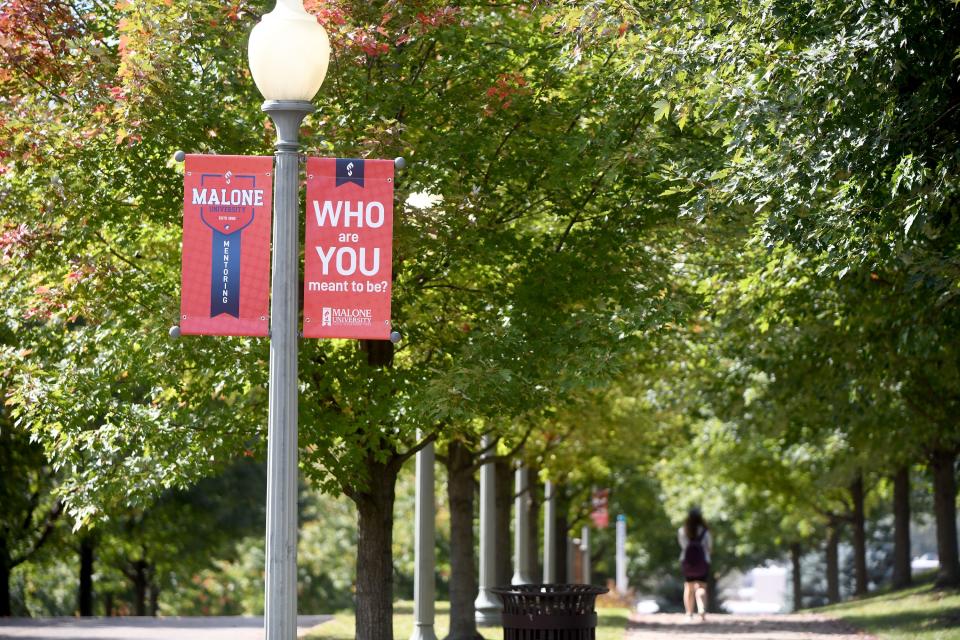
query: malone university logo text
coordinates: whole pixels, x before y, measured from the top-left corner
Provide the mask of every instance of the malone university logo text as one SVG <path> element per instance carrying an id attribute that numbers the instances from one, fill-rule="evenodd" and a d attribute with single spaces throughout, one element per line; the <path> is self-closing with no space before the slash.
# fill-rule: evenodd
<path id="1" fill-rule="evenodd" d="M 370 326 L 372 322 L 372 311 L 369 309 L 355 309 L 323 307 L 322 311 L 321 326 Z"/>

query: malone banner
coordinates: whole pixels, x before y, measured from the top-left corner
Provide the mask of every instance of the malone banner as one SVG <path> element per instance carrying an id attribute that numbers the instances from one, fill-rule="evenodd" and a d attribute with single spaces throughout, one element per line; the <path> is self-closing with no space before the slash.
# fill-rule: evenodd
<path id="1" fill-rule="evenodd" d="M 394 165 L 392 160 L 308 158 L 307 169 L 304 299 L 304 338 L 389 339 L 391 331 L 392 249 Z"/>
<path id="2" fill-rule="evenodd" d="M 185 159 L 181 313 L 180 326 L 182 334 L 266 336 L 269 332 L 269 295 L 273 157 L 205 155 L 187 155 Z"/>

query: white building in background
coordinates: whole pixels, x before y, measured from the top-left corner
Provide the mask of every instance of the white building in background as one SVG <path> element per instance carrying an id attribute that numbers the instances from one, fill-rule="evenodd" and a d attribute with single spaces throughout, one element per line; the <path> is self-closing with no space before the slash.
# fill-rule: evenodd
<path id="1" fill-rule="evenodd" d="M 766 614 L 786 611 L 788 571 L 786 567 L 773 565 L 755 568 L 740 577 L 739 584 L 735 583 L 726 585 L 723 601 L 723 607 L 733 614 Z"/>
<path id="2" fill-rule="evenodd" d="M 938 555 L 935 553 L 927 553 L 913 558 L 911 562 L 911 568 L 914 573 L 929 571 L 938 569 L 939 565 Z"/>

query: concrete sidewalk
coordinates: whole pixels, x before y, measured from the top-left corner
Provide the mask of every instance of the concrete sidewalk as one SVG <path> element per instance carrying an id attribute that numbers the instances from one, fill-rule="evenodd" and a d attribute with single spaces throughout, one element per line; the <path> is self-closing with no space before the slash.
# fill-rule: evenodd
<path id="1" fill-rule="evenodd" d="M 66 617 L 56 618 L 0 618 L 0 638 L 10 638 L 34 640 L 258 640 L 264 639 L 263 618 L 259 616 L 226 616 L 222 617 L 177 617 L 163 618 L 141 617 L 81 618 Z M 298 635 L 302 635 L 312 627 L 332 619 L 331 615 L 298 616 Z"/>
<path id="2" fill-rule="evenodd" d="M 728 615 L 722 614 L 708 615 L 705 622 L 696 621 L 688 622 L 683 614 L 632 615 L 626 636 L 626 640 L 675 640 L 681 637 L 696 640 L 869 640 L 870 636 L 857 633 L 842 623 L 820 615 L 808 614 L 758 615 Z"/>

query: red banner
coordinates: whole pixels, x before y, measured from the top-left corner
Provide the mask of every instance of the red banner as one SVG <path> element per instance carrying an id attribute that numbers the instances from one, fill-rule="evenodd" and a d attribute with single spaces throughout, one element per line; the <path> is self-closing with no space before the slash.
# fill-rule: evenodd
<path id="1" fill-rule="evenodd" d="M 591 501 L 592 509 L 590 516 L 596 528 L 601 529 L 605 529 L 609 524 L 609 516 L 608 505 L 610 489 L 598 489 L 593 492 Z"/>
<path id="2" fill-rule="evenodd" d="M 181 313 L 180 326 L 182 334 L 267 336 L 269 332 L 269 295 L 273 157 L 259 157 L 207 155 L 187 155 L 185 159 Z"/>
<path id="3" fill-rule="evenodd" d="M 391 331 L 393 192 L 394 162 L 390 160 L 308 158 L 307 169 L 304 298 L 304 338 L 389 339 Z"/>

